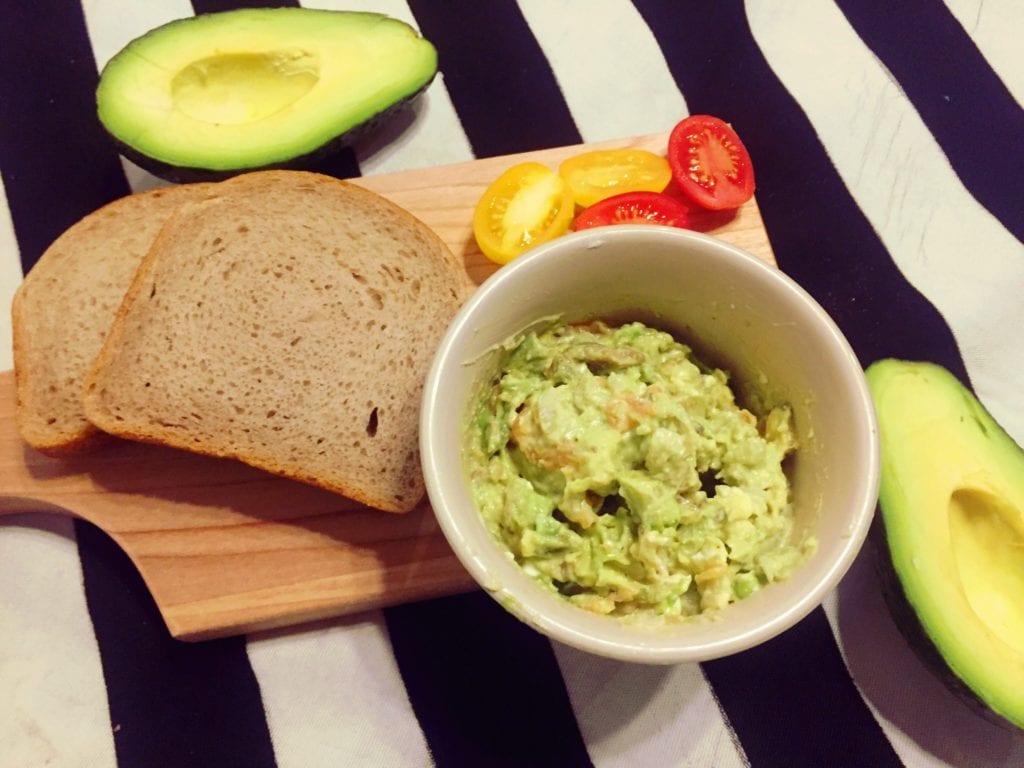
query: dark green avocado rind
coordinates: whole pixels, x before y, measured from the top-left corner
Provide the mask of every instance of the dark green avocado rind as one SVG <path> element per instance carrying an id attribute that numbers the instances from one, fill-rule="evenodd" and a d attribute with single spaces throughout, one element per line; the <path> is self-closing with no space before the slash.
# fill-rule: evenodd
<path id="1" fill-rule="evenodd" d="M 265 170 L 292 170 L 315 171 L 324 160 L 353 145 L 399 113 L 412 108 L 412 103 L 430 86 L 437 73 L 416 91 L 373 116 L 368 120 L 337 136 L 313 151 L 279 163 L 226 170 L 214 170 L 169 164 L 143 154 L 108 133 L 122 155 L 135 164 L 152 174 L 167 181 L 178 183 L 213 182 L 225 180 L 244 173 Z"/>
<path id="2" fill-rule="evenodd" d="M 932 380 L 932 386 L 943 386 L 955 391 L 962 414 L 960 423 L 966 420 L 1004 448 L 1010 448 L 1024 459 L 1020 448 L 969 390 L 950 373 L 938 365 L 889 359 L 877 361 L 867 369 L 867 377 L 877 409 L 882 442 L 882 485 L 879 498 L 880 514 L 875 517 L 868 538 L 875 555 L 875 562 L 886 604 L 900 632 L 928 670 L 973 712 L 983 719 L 1000 727 L 1017 732 L 1024 727 L 1024 720 L 1020 716 L 1020 707 L 1003 709 L 1003 697 L 984 698 L 973 686 L 969 675 L 957 672 L 958 664 L 943 651 L 945 638 L 929 630 L 929 623 L 922 619 L 922 607 L 915 605 L 914 591 L 905 584 L 898 562 L 894 533 L 905 536 L 908 530 L 901 519 L 906 513 L 898 508 L 897 499 L 902 503 L 909 501 L 899 493 L 892 494 L 889 489 L 903 486 L 886 456 L 885 421 L 887 416 L 880 405 L 878 389 L 892 373 L 917 369 Z M 919 598 L 928 602 L 928 594 Z"/>
<path id="3" fill-rule="evenodd" d="M 96 102 L 101 124 L 121 154 L 141 168 L 165 180 L 182 183 L 221 181 L 243 173 L 261 170 L 314 170 L 328 158 L 373 132 L 395 115 L 406 110 L 432 83 L 439 71 L 435 49 L 432 68 L 424 72 L 425 78 L 415 89 L 400 97 L 375 113 L 311 149 L 305 148 L 293 156 L 269 163 L 241 164 L 228 168 L 214 168 L 191 165 L 158 158 L 139 149 L 118 136 L 116 130 L 106 124 L 99 104 L 105 72 L 118 58 L 150 39 L 176 28 L 180 29 L 202 18 L 273 14 L 279 12 L 293 15 L 306 13 L 369 18 L 377 18 L 409 28 L 425 44 L 432 49 L 432 45 L 407 24 L 380 13 L 353 11 L 332 11 L 286 7 L 282 8 L 244 8 L 205 14 L 174 20 L 149 31 L 132 41 L 108 62 L 104 68 L 96 94 Z"/>

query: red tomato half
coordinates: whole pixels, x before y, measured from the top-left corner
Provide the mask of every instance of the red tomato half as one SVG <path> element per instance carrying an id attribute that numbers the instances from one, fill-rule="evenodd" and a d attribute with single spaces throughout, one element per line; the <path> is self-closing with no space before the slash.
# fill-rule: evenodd
<path id="1" fill-rule="evenodd" d="M 576 218 L 573 227 L 576 231 L 595 227 L 630 223 L 657 224 L 685 228 L 689 226 L 688 209 L 682 202 L 663 193 L 640 191 L 616 195 L 600 201 L 583 210 Z"/>
<path id="2" fill-rule="evenodd" d="M 729 125 L 714 116 L 694 115 L 683 119 L 672 131 L 668 145 L 668 159 L 675 181 L 687 197 L 696 205 L 711 210 L 723 210 L 737 208 L 753 196 L 755 186 L 754 173 L 750 157 L 739 137 Z"/>

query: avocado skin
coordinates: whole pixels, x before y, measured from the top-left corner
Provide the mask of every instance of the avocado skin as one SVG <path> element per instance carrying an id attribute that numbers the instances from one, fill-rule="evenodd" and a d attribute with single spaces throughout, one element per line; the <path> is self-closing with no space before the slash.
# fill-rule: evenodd
<path id="1" fill-rule="evenodd" d="M 411 108 L 414 101 L 426 90 L 435 78 L 436 74 L 419 89 L 346 132 L 334 138 L 314 151 L 280 163 L 227 170 L 213 170 L 165 163 L 143 154 L 108 133 L 120 153 L 130 161 L 152 174 L 167 181 L 177 183 L 214 182 L 222 181 L 241 174 L 261 170 L 293 170 L 316 171 L 322 161 L 353 145 L 397 114 Z"/>
<path id="2" fill-rule="evenodd" d="M 887 377 L 900 374 L 917 373 L 933 387 L 956 399 L 958 406 L 946 414 L 941 427 L 950 431 L 945 435 L 928 433 L 931 442 L 924 445 L 922 452 L 934 451 L 940 457 L 945 447 L 935 449 L 941 436 L 948 437 L 963 427 L 952 421 L 951 416 L 959 417 L 960 424 L 974 421 L 989 439 L 996 435 L 1002 445 L 991 449 L 997 451 L 1011 449 L 1020 461 L 1021 474 L 1012 477 L 1019 485 L 1024 479 L 1024 453 L 966 386 L 948 371 L 936 364 L 887 359 L 871 364 L 866 373 L 876 407 L 882 439 L 882 463 L 883 481 L 879 501 L 880 513 L 873 521 L 868 540 L 875 556 L 875 567 L 887 607 L 903 637 L 928 670 L 974 713 L 986 721 L 1006 730 L 1020 733 L 1024 723 L 1019 717 L 1022 706 L 1015 705 L 1016 711 L 1003 714 L 975 691 L 970 676 L 958 674 L 946 657 L 942 637 L 932 635 L 915 607 L 915 598 L 898 571 L 896 549 L 898 543 L 892 534 L 900 515 L 914 515 L 886 495 L 886 484 L 914 483 L 887 461 L 886 421 L 893 425 L 904 422 L 920 425 L 911 414 L 901 412 L 889 413 L 882 403 L 879 389 L 884 389 Z M 964 468 L 956 464 L 946 464 L 942 468 L 954 477 Z M 922 517 L 916 524 L 927 525 L 929 509 L 916 511 Z M 923 501 L 910 494 L 903 502 Z M 926 603 L 932 596 L 924 594 L 919 600 Z M 953 486 L 962 481 L 954 479 Z M 898 469 L 908 471 L 907 466 Z"/>
<path id="3" fill-rule="evenodd" d="M 1014 733 L 1019 727 L 995 712 L 969 688 L 967 684 L 951 670 L 921 623 L 892 564 L 886 532 L 880 515 L 876 515 L 869 531 L 868 539 L 883 597 L 894 623 L 906 642 L 928 670 L 940 682 L 976 715 L 990 723 Z"/>

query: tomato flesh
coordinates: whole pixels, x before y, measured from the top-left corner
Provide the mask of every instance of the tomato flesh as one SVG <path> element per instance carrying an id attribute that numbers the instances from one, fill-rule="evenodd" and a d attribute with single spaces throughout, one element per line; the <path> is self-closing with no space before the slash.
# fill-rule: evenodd
<path id="1" fill-rule="evenodd" d="M 623 224 L 655 224 L 685 228 L 690 227 L 688 208 L 680 201 L 663 193 L 642 191 L 616 195 L 600 201 L 582 211 L 576 218 L 573 227 L 576 231 L 596 227 Z"/>
<path id="2" fill-rule="evenodd" d="M 674 179 L 681 190 L 693 204 L 712 210 L 737 209 L 753 196 L 755 185 L 753 166 L 748 152 L 736 132 L 726 123 L 718 118 L 706 115 L 692 115 L 679 122 L 671 133 L 668 146 L 668 159 Z"/>
<path id="3" fill-rule="evenodd" d="M 631 148 L 620 149 L 591 151 L 579 154 L 564 160 L 559 167 L 559 174 L 567 181 L 577 205 L 586 207 L 614 195 L 635 191 L 662 192 L 673 177 L 667 159 L 646 150 Z"/>
<path id="4" fill-rule="evenodd" d="M 569 228 L 575 208 L 571 192 L 563 179 L 556 173 L 540 163 L 527 162 L 512 166 L 488 187 L 475 209 L 473 223 L 474 235 L 478 245 L 486 257 L 499 264 L 505 264 L 529 249 L 564 234 Z"/>

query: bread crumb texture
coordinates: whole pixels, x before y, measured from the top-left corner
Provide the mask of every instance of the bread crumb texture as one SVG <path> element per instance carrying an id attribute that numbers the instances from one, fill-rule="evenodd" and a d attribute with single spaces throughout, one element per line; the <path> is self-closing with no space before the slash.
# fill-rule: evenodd
<path id="1" fill-rule="evenodd" d="M 274 170 L 244 175 L 218 185 L 213 197 L 183 206 L 164 226 L 140 269 L 86 384 L 86 415 L 103 430 L 119 435 L 237 459 L 272 472 L 320 486 L 386 511 L 403 512 L 414 508 L 424 493 L 418 453 L 419 400 L 426 372 L 438 342 L 462 300 L 463 273 L 454 256 L 431 230 L 403 209 L 360 187 L 316 174 Z"/>

